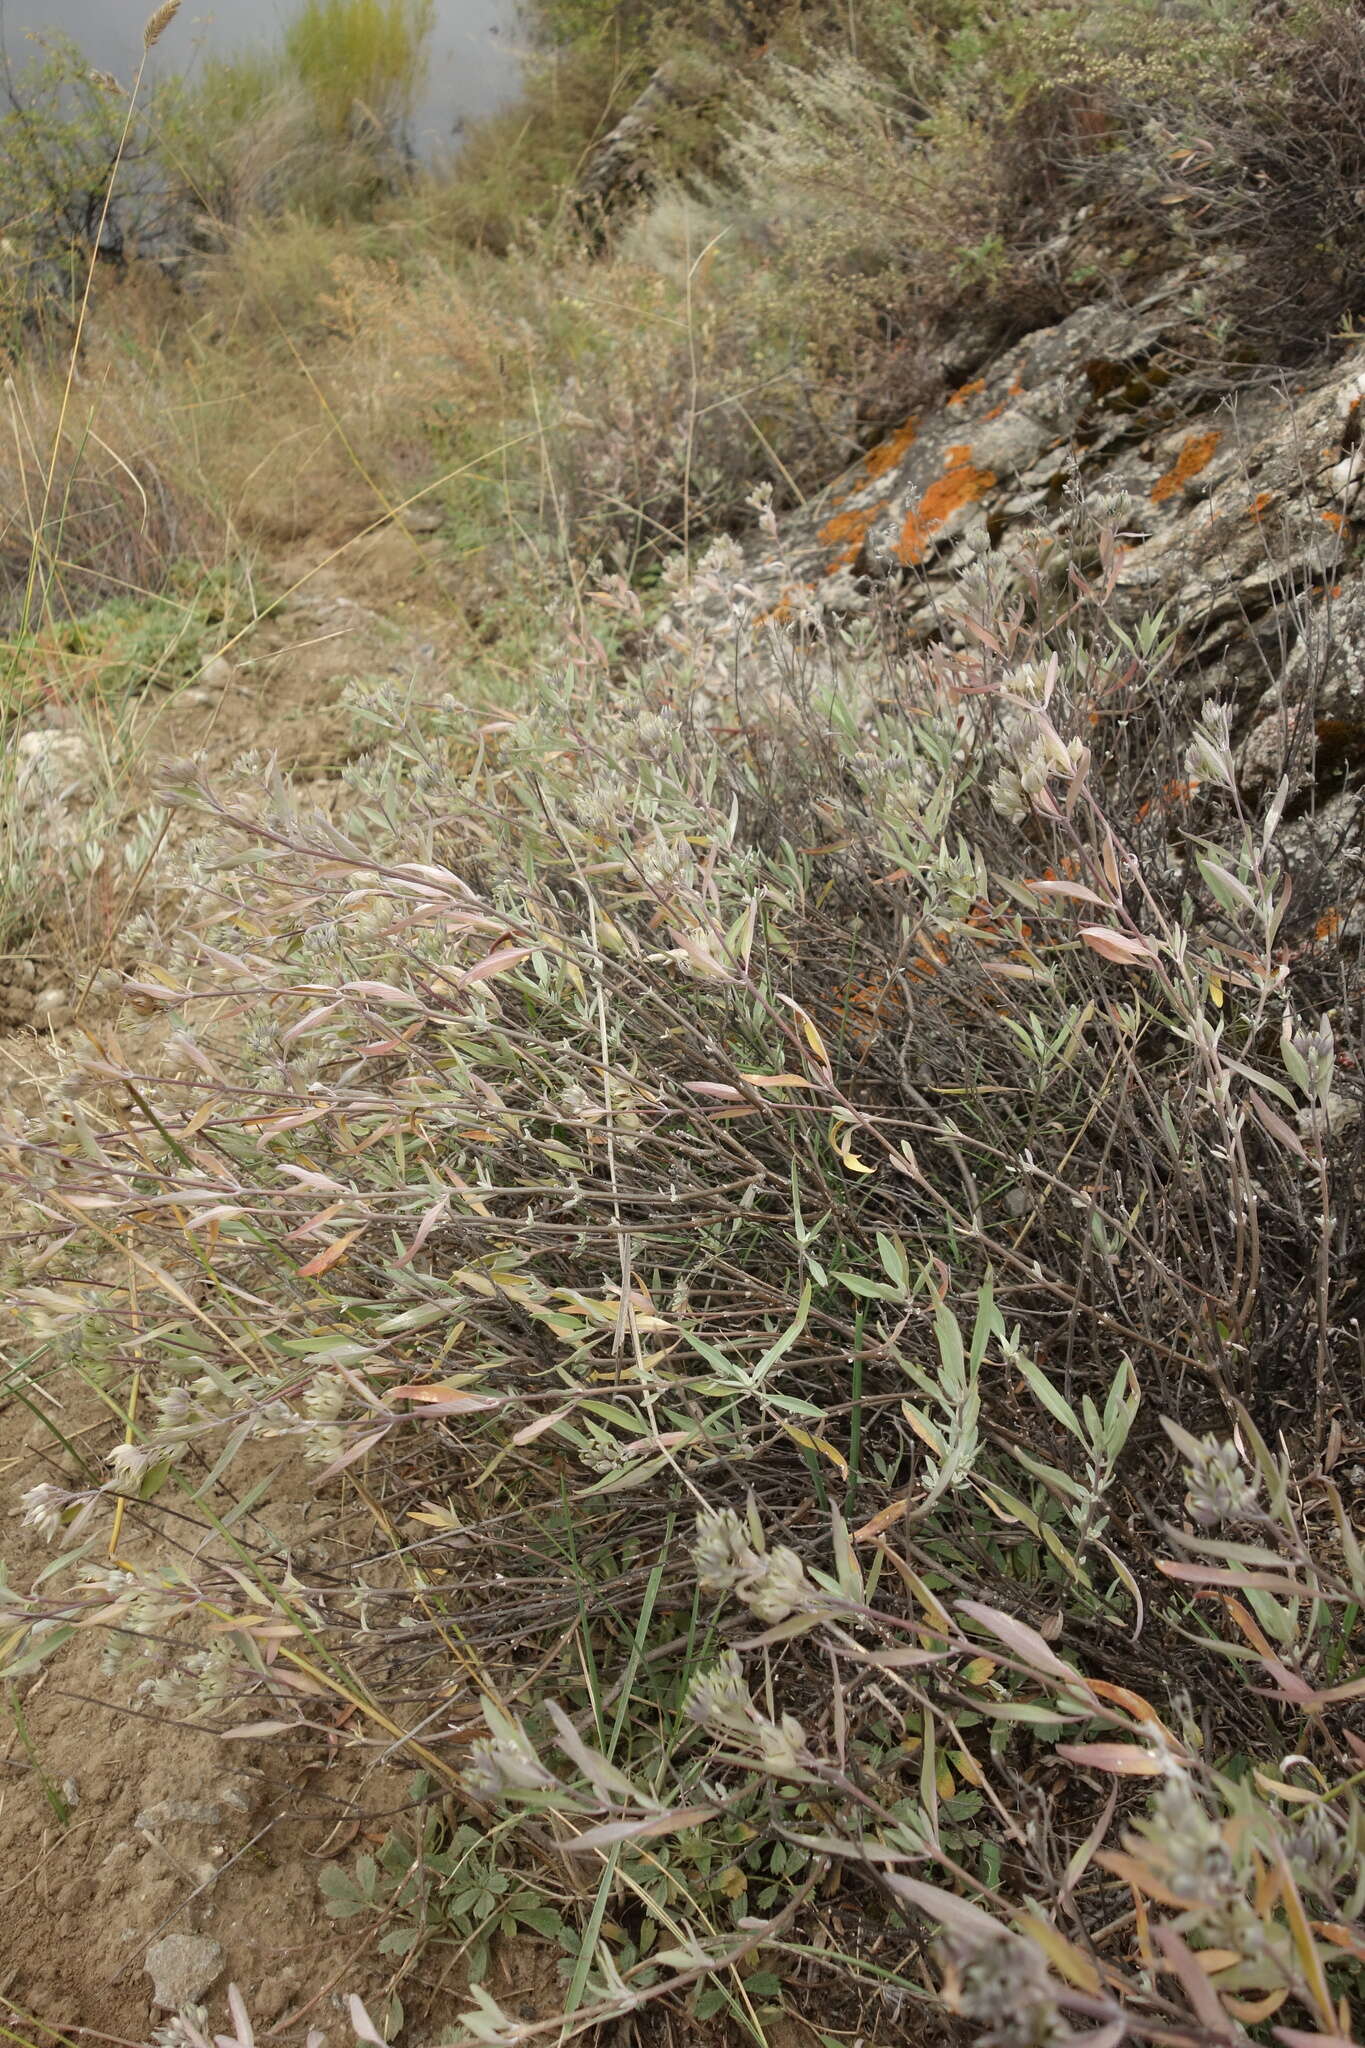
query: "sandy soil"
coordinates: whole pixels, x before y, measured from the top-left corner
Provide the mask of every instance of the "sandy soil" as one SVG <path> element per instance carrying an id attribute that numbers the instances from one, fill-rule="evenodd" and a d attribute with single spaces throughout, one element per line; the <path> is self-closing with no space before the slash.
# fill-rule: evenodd
<path id="1" fill-rule="evenodd" d="M 294 2042 L 319 2027 L 333 2048 L 353 2040 L 343 2000 L 352 1991 L 380 2010 L 388 1978 L 360 1957 L 365 1923 L 336 1924 L 322 1916 L 317 1872 L 328 1859 L 380 1841 L 408 1782 L 327 1703 L 337 1730 L 301 1744 L 231 1741 L 138 1701 L 138 1657 L 108 1668 L 102 1631 L 85 1632 L 7 1691 L 14 1712 L 0 1713 L 0 2017 L 22 2041 L 50 2041 L 52 2029 L 141 2044 L 167 2016 L 152 2009 L 146 1949 L 166 1934 L 204 1935 L 222 1947 L 222 1967 L 207 2000 L 212 2025 L 227 2025 L 226 1985 L 241 1986 L 260 2038 Z M 387 674 L 444 687 L 461 633 L 425 541 L 389 530 L 361 543 L 249 636 L 210 688 L 145 708 L 157 758 L 198 753 L 212 770 L 251 748 L 271 755 L 321 801 L 354 744 L 340 697 L 348 677 Z M 116 1439 L 114 1421 L 95 1389 L 60 1367 L 24 1378 L 0 1362 L 0 1547 L 15 1591 L 29 1590 L 53 1553 L 17 1520 L 17 1496 L 40 1479 L 61 1477 L 62 1454 L 36 1403 L 94 1465 Z M 68 934 L 38 932 L 24 956 L 0 962 L 0 1085 L 11 1116 L 42 1104 L 75 1049 L 109 1020 L 97 999 L 55 1031 L 34 1022 L 34 995 L 56 979 L 77 980 Z M 291 1451 L 246 1526 L 334 1567 L 366 1540 Z M 168 1569 L 202 1560 L 198 1536 L 164 1498 L 127 1514 L 120 1540 L 123 1555 Z M 247 1471 L 239 1460 L 213 1503 L 220 1511 L 269 1469 L 258 1460 Z M 427 2012 L 402 2038 L 437 2038 L 440 2019 L 459 2010 L 458 1984 L 450 1986 L 446 2014 Z M 156 1024 L 123 1017 L 119 1030 L 154 1054 Z M 274 588 L 307 566 L 306 551 L 276 564 Z M 12 1219 L 0 1213 L 0 1256 L 16 1251 Z"/>

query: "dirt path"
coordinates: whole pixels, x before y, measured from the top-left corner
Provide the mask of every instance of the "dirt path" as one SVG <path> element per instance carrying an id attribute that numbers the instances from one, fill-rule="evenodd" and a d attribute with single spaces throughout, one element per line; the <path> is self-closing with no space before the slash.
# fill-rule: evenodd
<path id="1" fill-rule="evenodd" d="M 320 2028 L 331 2043 L 350 2042 L 345 1993 L 383 2003 L 384 1973 L 353 1958 L 364 1929 L 338 1926 L 320 1913 L 319 1868 L 363 1838 L 378 1840 L 403 1797 L 407 1774 L 381 1764 L 328 1703 L 335 1730 L 303 1747 L 222 1739 L 192 1718 L 151 1702 L 140 1656 L 111 1657 L 109 1630 L 88 1629 L 7 1689 L 0 1750 L 0 2017 L 23 2041 L 46 2042 L 60 2028 L 142 2044 L 169 2015 L 153 2006 L 147 1951 L 205 1993 L 211 2025 L 227 2025 L 226 1985 L 240 1985 L 260 2038 L 295 2041 Z M 323 575 L 172 710 L 148 705 L 157 757 L 198 753 L 212 772 L 251 749 L 275 757 L 306 794 L 326 803 L 341 765 L 356 748 L 341 696 L 351 676 L 385 676 L 445 689 L 459 626 L 415 579 L 412 542 L 392 534 L 353 566 L 364 602 L 344 592 L 338 570 Z M 72 1336 L 22 1300 L 26 1248 L 0 1201 L 0 1259 L 18 1260 L 13 1292 L 0 1288 L 0 1551 L 16 1594 L 34 1588 L 55 1554 L 18 1516 L 19 1496 L 43 1479 L 71 1483 L 76 1468 L 55 1431 L 96 1474 L 119 1433 L 101 1390 L 65 1357 Z M 52 982 L 73 987 L 80 969 L 52 934 L 37 933 L 26 956 L 0 967 L 0 1092 L 9 1124 L 44 1112 L 70 1060 L 112 1019 L 98 1002 L 51 1030 L 34 1001 Z M 218 1515 L 239 1504 L 243 1486 L 269 1483 L 239 1527 L 313 1569 L 343 1571 L 364 1539 L 288 1444 L 274 1459 L 239 1460 L 210 1502 Z M 120 1554 L 173 1580 L 210 1557 L 202 1531 L 161 1494 L 152 1505 L 130 1507 L 119 1536 Z M 119 1022 L 123 1042 L 154 1058 L 159 1023 Z M 106 1562 L 107 1524 L 91 1540 L 90 1563 Z"/>

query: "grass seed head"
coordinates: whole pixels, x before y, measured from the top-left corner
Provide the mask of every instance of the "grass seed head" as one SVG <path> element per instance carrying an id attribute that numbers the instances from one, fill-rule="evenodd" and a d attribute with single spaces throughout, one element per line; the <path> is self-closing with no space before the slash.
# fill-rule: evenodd
<path id="1" fill-rule="evenodd" d="M 162 4 L 148 17 L 143 30 L 143 51 L 150 51 L 160 39 L 179 11 L 181 0 L 164 0 Z"/>

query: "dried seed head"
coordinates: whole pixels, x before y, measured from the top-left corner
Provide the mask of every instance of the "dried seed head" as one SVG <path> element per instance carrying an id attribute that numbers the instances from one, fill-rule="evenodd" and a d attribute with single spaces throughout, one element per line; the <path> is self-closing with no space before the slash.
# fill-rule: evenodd
<path id="1" fill-rule="evenodd" d="M 143 46 L 145 51 L 149 51 L 159 40 L 179 11 L 181 0 L 165 0 L 147 19 L 143 32 Z"/>
<path id="2" fill-rule="evenodd" d="M 1211 1528 L 1244 1518 L 1255 1506 L 1257 1490 L 1255 1479 L 1247 1473 L 1236 1445 L 1209 1435 L 1197 1444 L 1186 1461 L 1187 1494 L 1186 1507 L 1199 1527 Z"/>

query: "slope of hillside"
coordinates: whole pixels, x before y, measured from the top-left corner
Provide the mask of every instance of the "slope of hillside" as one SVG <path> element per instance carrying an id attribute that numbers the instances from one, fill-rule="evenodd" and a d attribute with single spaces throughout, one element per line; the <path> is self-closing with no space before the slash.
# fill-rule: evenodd
<path id="1" fill-rule="evenodd" d="M 0 122 L 8 387 L 0 704 L 0 1297 L 6 2031 L 38 2044 L 703 2042 L 1350 2048 L 1365 1965 L 1361 1070 L 1365 34 L 1354 6 L 1164 0 L 1126 7 L 548 1 L 526 99 L 442 169 L 414 169 L 395 144 L 423 39 L 405 0 L 305 0 L 288 76 L 245 61 L 194 93 L 128 94 L 58 52 Z M 79 172 L 98 203 L 54 238 L 40 195 Z"/>

